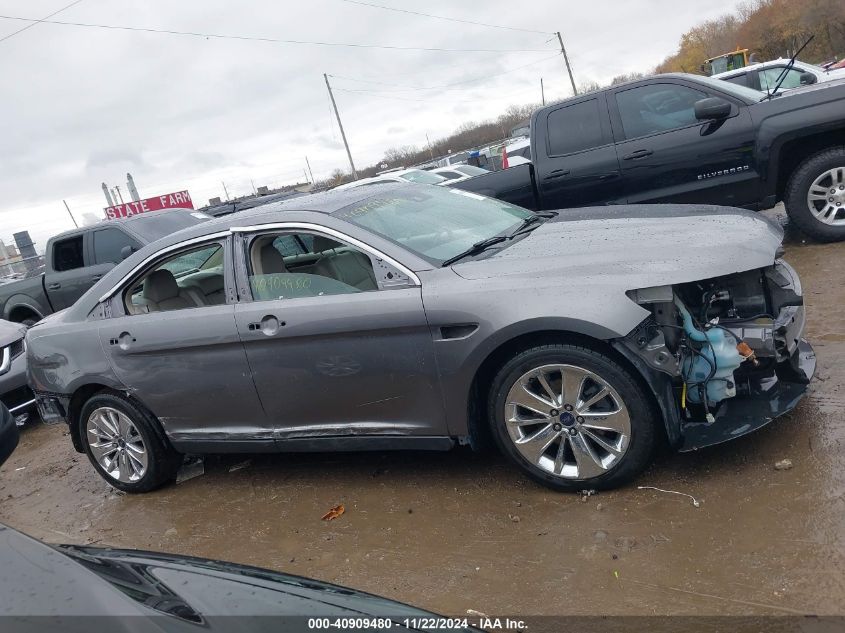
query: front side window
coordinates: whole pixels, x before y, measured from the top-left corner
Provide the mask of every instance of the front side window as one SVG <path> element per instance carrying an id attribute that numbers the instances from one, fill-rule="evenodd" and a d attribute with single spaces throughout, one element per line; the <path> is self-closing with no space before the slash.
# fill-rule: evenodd
<path id="1" fill-rule="evenodd" d="M 696 102 L 709 96 L 705 93 L 685 86 L 674 84 L 654 84 L 629 89 L 617 93 L 616 97 L 625 137 L 630 139 L 689 126 L 700 123 L 695 116 L 694 107 Z"/>
<path id="2" fill-rule="evenodd" d="M 60 272 L 84 267 L 83 246 L 83 237 L 80 235 L 74 237 L 58 241 L 53 245 L 53 269 Z"/>
<path id="3" fill-rule="evenodd" d="M 116 264 L 123 260 L 123 249 L 128 246 L 134 249 L 139 247 L 138 242 L 119 229 L 115 228 L 106 228 L 93 232 L 94 254 L 96 264 L 112 263 Z"/>
<path id="4" fill-rule="evenodd" d="M 785 66 L 773 67 L 767 68 L 758 72 L 761 88 L 763 90 L 772 90 L 777 86 L 778 80 L 784 70 Z M 780 86 L 780 90 L 796 88 L 801 86 L 800 78 L 804 71 L 795 68 L 790 68 L 783 80 Z"/>
<path id="5" fill-rule="evenodd" d="M 263 301 L 366 292 L 379 289 L 371 259 L 365 252 L 344 242 L 318 234 L 292 231 L 256 236 L 249 245 L 249 281 L 254 300 Z"/>
<path id="6" fill-rule="evenodd" d="M 601 115 L 597 98 L 589 100 L 557 109 L 548 115 L 548 148 L 550 156 L 560 156 L 598 147 L 605 144 L 601 128 Z M 530 145 L 526 149 L 527 155 L 519 154 L 530 159 Z"/>
<path id="7" fill-rule="evenodd" d="M 337 211 L 333 215 L 383 237 L 437 265 L 464 251 L 477 242 L 509 231 L 519 226 L 523 220 L 534 215 L 531 211 L 497 200 L 456 189 L 439 188 L 396 190 L 366 199 Z"/>
<path id="8" fill-rule="evenodd" d="M 226 303 L 223 263 L 224 248 L 222 243 L 215 242 L 174 255 L 160 262 L 134 282 L 124 293 L 124 303 L 128 314 L 139 314 L 195 308 L 222 304 Z"/>

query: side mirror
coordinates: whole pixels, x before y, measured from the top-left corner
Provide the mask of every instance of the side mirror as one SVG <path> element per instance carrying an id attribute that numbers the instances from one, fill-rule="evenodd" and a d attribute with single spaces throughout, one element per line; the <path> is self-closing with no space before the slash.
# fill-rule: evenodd
<path id="1" fill-rule="evenodd" d="M 809 72 L 805 72 L 800 75 L 800 85 L 811 85 L 817 83 L 818 79 L 816 75 Z"/>
<path id="2" fill-rule="evenodd" d="M 122 260 L 125 260 L 135 252 L 135 250 L 132 246 L 129 245 L 125 246 L 121 249 L 121 256 Z"/>
<path id="3" fill-rule="evenodd" d="M 699 120 L 718 120 L 727 118 L 730 115 L 732 107 L 730 103 L 720 98 L 714 97 L 710 97 L 695 102 L 694 107 L 695 117 Z"/>

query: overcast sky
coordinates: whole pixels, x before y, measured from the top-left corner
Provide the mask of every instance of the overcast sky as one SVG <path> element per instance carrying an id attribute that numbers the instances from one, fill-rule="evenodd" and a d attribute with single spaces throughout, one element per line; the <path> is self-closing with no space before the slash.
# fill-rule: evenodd
<path id="1" fill-rule="evenodd" d="M 548 97 L 569 96 L 570 87 L 552 35 L 489 28 L 368 7 L 341 0 L 276 1 L 266 0 L 84 0 L 50 19 L 61 21 L 320 42 L 451 49 L 519 49 L 523 52 L 450 52 L 306 45 L 159 34 L 41 23 L 0 43 L 0 75 L 3 79 L 0 148 L 0 237 L 9 243 L 12 232 L 29 228 L 40 252 L 49 236 L 73 226 L 61 202 L 65 198 L 80 221 L 85 213 L 101 216 L 105 202 L 100 182 L 125 188 L 126 172 L 132 172 L 142 198 L 188 188 L 198 206 L 223 193 L 222 180 L 233 197 L 251 191 L 252 184 L 275 186 L 303 180 L 306 154 L 317 179 L 349 166 L 330 110 L 322 72 L 344 78 L 331 79 L 356 165 L 364 167 L 378 160 L 389 146 L 426 145 L 426 132 L 434 140 L 466 122 L 495 117 L 510 104 L 539 101 L 539 80 L 543 76 Z M 615 75 L 650 68 L 676 49 L 681 34 L 696 22 L 732 11 L 734 0 L 695 3 L 672 0 L 553 0 L 460 2 L 445 0 L 367 0 L 372 3 L 474 21 L 563 34 L 577 83 L 606 82 Z M 72 0 L 0 0 L 0 38 L 28 24 L 7 17 L 41 18 L 69 4 Z M 460 83 L 448 89 L 407 89 Z"/>

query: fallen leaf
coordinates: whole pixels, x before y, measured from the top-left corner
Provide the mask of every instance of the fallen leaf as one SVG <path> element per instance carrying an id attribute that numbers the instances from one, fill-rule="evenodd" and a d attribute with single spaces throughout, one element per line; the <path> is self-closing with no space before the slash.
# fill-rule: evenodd
<path id="1" fill-rule="evenodd" d="M 344 514 L 345 510 L 343 503 L 333 507 L 321 517 L 321 520 L 328 521 L 334 520 Z"/>

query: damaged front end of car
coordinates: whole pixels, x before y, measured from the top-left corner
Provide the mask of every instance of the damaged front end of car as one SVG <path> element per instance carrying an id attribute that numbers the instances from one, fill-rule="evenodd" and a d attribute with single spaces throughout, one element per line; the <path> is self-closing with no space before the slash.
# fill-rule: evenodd
<path id="1" fill-rule="evenodd" d="M 617 349 L 643 369 L 661 403 L 671 443 L 683 451 L 693 450 L 727 441 L 751 432 L 793 409 L 804 394 L 815 371 L 815 353 L 802 337 L 805 321 L 805 310 L 800 282 L 794 270 L 781 259 L 771 266 L 700 281 L 628 291 L 628 297 L 651 313 L 635 330 L 616 344 Z"/>

